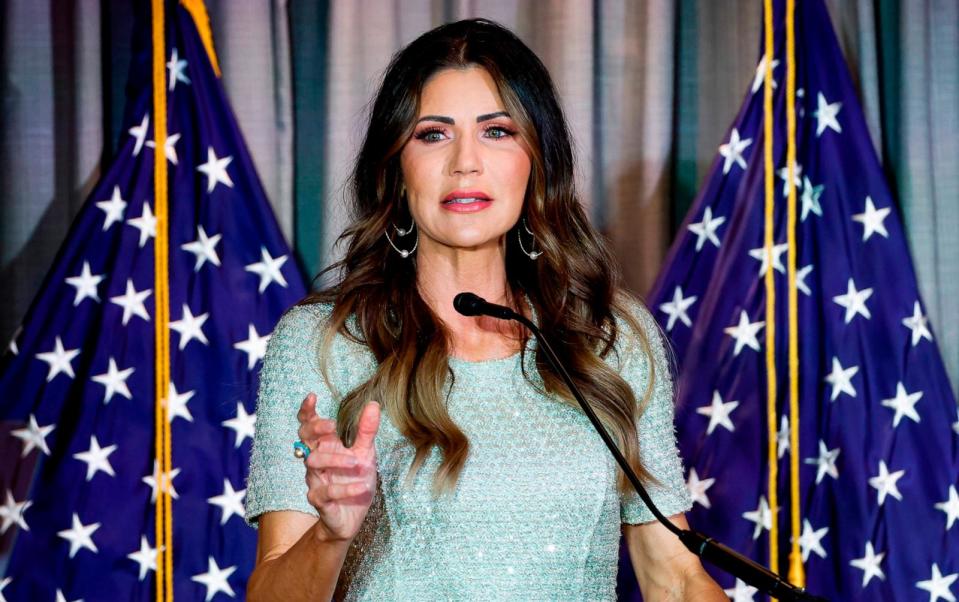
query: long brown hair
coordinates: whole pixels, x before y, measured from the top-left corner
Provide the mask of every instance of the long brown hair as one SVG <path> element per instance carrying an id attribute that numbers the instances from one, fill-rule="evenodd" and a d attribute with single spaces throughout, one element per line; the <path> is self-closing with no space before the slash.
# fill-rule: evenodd
<path id="1" fill-rule="evenodd" d="M 417 290 L 415 254 L 405 259 L 392 250 L 382 233 L 393 223 L 409 224 L 408 210 L 401 202 L 402 177 L 398 155 L 412 135 L 422 89 L 431 76 L 441 70 L 480 66 L 488 71 L 531 156 L 532 169 L 522 212 L 542 254 L 535 262 L 520 250 L 515 228 L 505 236 L 508 291 L 515 299 L 527 298 L 538 316 L 541 328 L 557 349 L 571 376 L 642 479 L 651 478 L 640 462 L 636 421 L 653 389 L 653 358 L 647 337 L 632 315 L 626 295 L 621 292 L 611 251 L 589 222 L 576 195 L 570 135 L 549 73 L 533 52 L 507 29 L 489 20 L 475 19 L 443 25 L 424 34 L 393 56 L 371 109 L 369 125 L 350 180 L 353 220 L 338 240 L 346 243 L 345 257 L 320 274 L 337 273 L 336 283 L 308 296 L 302 303 L 329 303 L 334 307 L 319 351 L 325 376 L 327 351 L 337 332 L 370 348 L 379 365 L 369 380 L 341 397 L 337 418 L 340 436 L 351 442 L 361 408 L 370 399 L 378 400 L 393 423 L 416 449 L 409 475 L 414 476 L 435 445 L 442 453 L 442 461 L 434 480 L 434 492 L 452 490 L 468 456 L 469 441 L 447 412 L 450 334 Z M 650 378 L 640 404 L 627 382 L 605 361 L 619 337 L 616 315 L 627 323 L 650 367 Z M 538 349 L 534 362 L 546 392 L 578 407 L 561 379 Z M 628 483 L 620 473 L 618 486 L 625 492 Z"/>

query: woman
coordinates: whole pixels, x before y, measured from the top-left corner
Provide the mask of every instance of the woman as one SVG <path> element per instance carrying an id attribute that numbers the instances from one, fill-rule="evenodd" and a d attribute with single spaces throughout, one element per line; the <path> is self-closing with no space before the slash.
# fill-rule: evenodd
<path id="1" fill-rule="evenodd" d="M 335 598 L 371 600 L 614 600 L 620 523 L 645 599 L 727 599 L 698 563 L 633 494 L 588 421 L 524 329 L 490 318 L 466 318 L 453 310 L 452 297 L 465 290 L 525 313 L 560 347 L 564 362 L 665 514 L 682 527 L 689 504 L 673 434 L 671 390 L 663 346 L 650 316 L 618 289 L 609 252 L 589 224 L 575 195 L 570 139 L 551 80 L 539 59 L 509 31 L 484 19 L 447 24 L 423 35 L 394 57 L 372 107 L 370 125 L 351 180 L 356 219 L 343 235 L 348 244 L 337 284 L 306 299 L 283 317 L 272 336 L 262 370 L 247 502 L 247 519 L 259 528 L 258 562 L 249 582 L 249 600 L 315 600 Z M 294 442 L 305 462 L 290 453 Z"/>

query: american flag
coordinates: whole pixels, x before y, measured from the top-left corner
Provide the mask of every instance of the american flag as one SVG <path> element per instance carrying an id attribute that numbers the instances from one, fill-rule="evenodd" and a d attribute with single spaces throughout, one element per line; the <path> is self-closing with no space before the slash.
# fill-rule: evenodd
<path id="1" fill-rule="evenodd" d="M 167 3 L 165 60 L 169 134 L 163 150 L 153 145 L 150 14 L 144 14 L 134 39 L 138 47 L 131 69 L 125 132 L 118 155 L 81 210 L 21 327 L 0 361 L 0 537 L 8 562 L 0 583 L 0 600 L 153 600 L 157 554 L 154 531 L 157 478 L 154 457 L 154 244 L 156 237 L 153 168 L 156 158 L 169 162 L 169 258 L 171 387 L 167 398 L 172 435 L 174 597 L 192 601 L 242 597 L 255 554 L 255 533 L 242 520 L 246 474 L 253 429 L 257 371 L 270 334 L 282 311 L 305 294 L 305 285 L 270 209 L 213 64 L 190 13 L 180 3 Z"/>
<path id="2" fill-rule="evenodd" d="M 776 183 L 774 245 L 768 254 L 764 249 L 763 79 L 766 65 L 762 58 L 740 111 L 718 151 L 705 184 L 679 232 L 649 303 L 671 339 L 677 361 L 677 426 L 694 507 L 689 517 L 693 526 L 768 566 L 771 525 L 778 524 L 779 570 L 785 575 L 790 544 L 790 455 L 799 456 L 801 532 L 797 533 L 809 591 L 836 600 L 957 600 L 959 570 L 959 426 L 957 408 L 918 289 L 900 216 L 873 146 L 847 67 L 822 0 L 796 2 L 797 217 L 796 221 L 799 367 L 799 450 L 789 446 L 787 341 L 786 104 L 785 1 L 775 2 L 774 114 Z M 776 291 L 777 438 L 779 512 L 770 511 L 768 493 L 764 273 L 773 269 Z M 760 599 L 754 589 L 717 570 L 714 575 L 734 601 Z"/>

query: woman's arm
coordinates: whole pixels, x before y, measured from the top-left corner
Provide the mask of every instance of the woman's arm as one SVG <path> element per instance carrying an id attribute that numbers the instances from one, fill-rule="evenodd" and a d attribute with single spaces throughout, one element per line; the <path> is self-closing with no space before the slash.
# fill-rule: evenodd
<path id="1" fill-rule="evenodd" d="M 654 521 L 636 525 L 624 524 L 623 529 L 630 555 L 632 565 L 644 599 L 648 602 L 676 602 L 685 601 L 728 602 L 728 598 L 715 581 L 706 573 L 697 557 L 687 550 L 677 537 L 659 522 Z M 668 519 L 682 529 L 689 528 L 684 514 L 676 514 Z"/>
<path id="2" fill-rule="evenodd" d="M 338 540 L 330 541 L 325 535 L 325 530 L 317 528 L 318 520 L 314 517 L 295 511 L 267 512 L 260 516 L 256 566 L 248 581 L 247 598 L 250 602 L 267 601 L 295 602 L 301 600 L 328 600 L 332 598 L 349 545 L 349 541 Z"/>

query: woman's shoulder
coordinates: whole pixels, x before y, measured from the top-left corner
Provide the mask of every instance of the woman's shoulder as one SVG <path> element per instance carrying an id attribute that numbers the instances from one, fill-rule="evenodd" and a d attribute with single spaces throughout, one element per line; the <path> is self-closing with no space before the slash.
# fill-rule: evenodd
<path id="1" fill-rule="evenodd" d="M 291 307 L 282 315 L 275 328 L 270 341 L 270 346 L 296 346 L 302 349 L 319 350 L 330 323 L 334 306 L 328 302 L 301 302 Z M 367 347 L 339 332 L 335 332 L 330 340 L 329 357 L 334 360 L 345 356 L 354 359 L 369 354 Z M 346 326 L 354 333 L 355 322 L 349 317 Z"/>
<path id="2" fill-rule="evenodd" d="M 619 292 L 617 296 L 614 314 L 614 318 L 616 325 L 616 338 L 613 356 L 618 358 L 622 363 L 628 362 L 630 358 L 637 357 L 648 360 L 651 354 L 656 361 L 662 361 L 661 356 L 665 355 L 665 340 L 658 322 L 642 300 L 628 292 Z"/>

